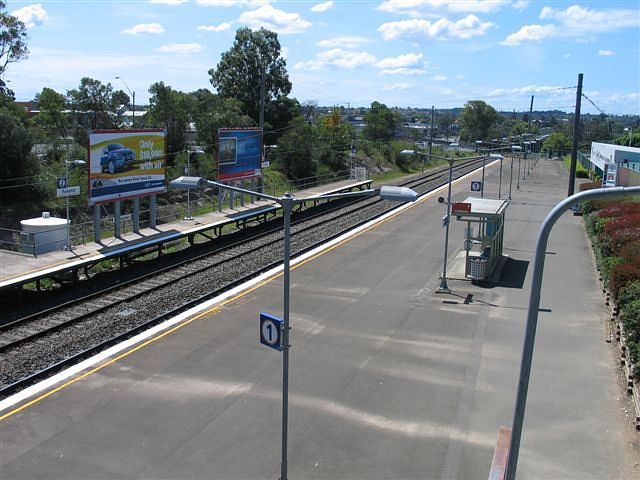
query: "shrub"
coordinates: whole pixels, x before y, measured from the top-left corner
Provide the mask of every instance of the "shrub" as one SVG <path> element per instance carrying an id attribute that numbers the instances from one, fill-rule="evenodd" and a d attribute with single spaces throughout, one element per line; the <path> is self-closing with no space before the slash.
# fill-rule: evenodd
<path id="1" fill-rule="evenodd" d="M 594 231 L 596 235 L 603 233 L 604 228 L 606 225 L 611 219 L 610 217 L 601 217 L 597 214 L 595 219 L 594 226 Z"/>
<path id="2" fill-rule="evenodd" d="M 626 244 L 622 246 L 619 250 L 619 256 L 625 259 L 625 263 L 640 265 L 640 241 L 634 241 Z"/>
<path id="3" fill-rule="evenodd" d="M 629 283 L 622 288 L 618 294 L 617 300 L 619 307 L 624 308 L 628 304 L 629 304 L 640 299 L 640 281 L 635 280 Z"/>
<path id="4" fill-rule="evenodd" d="M 640 266 L 627 264 L 616 264 L 611 269 L 609 275 L 609 280 L 608 284 L 615 299 L 616 299 L 620 291 L 626 286 L 632 282 L 640 280 Z"/>
<path id="5" fill-rule="evenodd" d="M 617 217 L 634 214 L 640 214 L 640 202 L 620 202 L 618 203 L 614 203 L 607 206 L 603 205 L 597 214 L 599 218 L 613 217 Z"/>
<path id="6" fill-rule="evenodd" d="M 614 267 L 624 263 L 624 259 L 620 257 L 613 257 L 609 256 L 605 257 L 601 256 L 598 256 L 599 263 L 600 269 L 605 286 L 609 286 L 609 282 L 611 273 Z"/>
<path id="7" fill-rule="evenodd" d="M 635 300 L 623 308 L 622 316 L 622 320 L 625 330 L 625 338 L 631 361 L 634 365 L 637 379 L 640 374 L 640 300 Z"/>
<path id="8" fill-rule="evenodd" d="M 620 256 L 621 251 L 628 245 L 631 245 L 636 243 L 640 243 L 640 225 L 628 228 L 624 228 L 613 231 L 609 238 L 609 245 L 612 254 Z"/>
<path id="9" fill-rule="evenodd" d="M 640 213 L 631 213 L 618 216 L 610 216 L 608 221 L 603 225 L 603 233 L 610 235 L 614 231 L 622 229 L 626 229 L 638 226 L 640 226 Z"/>

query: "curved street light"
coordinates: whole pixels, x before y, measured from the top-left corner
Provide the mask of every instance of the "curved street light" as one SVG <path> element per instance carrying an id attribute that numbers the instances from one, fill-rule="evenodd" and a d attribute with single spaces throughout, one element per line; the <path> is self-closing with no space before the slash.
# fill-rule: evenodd
<path id="1" fill-rule="evenodd" d="M 135 91 L 131 91 L 123 78 L 119 76 L 117 76 L 114 78 L 121 80 L 127 90 L 131 96 L 132 98 L 132 123 L 131 127 L 135 129 Z"/>

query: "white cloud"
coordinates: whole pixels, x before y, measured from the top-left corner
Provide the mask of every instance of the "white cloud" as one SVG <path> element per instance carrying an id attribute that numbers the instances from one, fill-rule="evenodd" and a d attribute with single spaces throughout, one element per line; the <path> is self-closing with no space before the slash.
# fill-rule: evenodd
<path id="1" fill-rule="evenodd" d="M 556 86 L 546 86 L 528 85 L 528 86 L 506 89 L 495 89 L 487 93 L 488 97 L 511 95 L 515 96 L 520 95 L 529 95 L 539 93 L 544 93 L 561 96 L 568 96 L 575 95 L 575 91 Z"/>
<path id="2" fill-rule="evenodd" d="M 171 44 L 164 45 L 155 49 L 157 51 L 165 53 L 186 54 L 197 53 L 202 50 L 202 46 L 196 43 L 192 43 L 180 44 L 175 43 Z"/>
<path id="3" fill-rule="evenodd" d="M 461 80 L 465 78 L 464 74 L 458 74 L 454 76 L 455 79 L 460 80 Z"/>
<path id="4" fill-rule="evenodd" d="M 436 81 L 445 81 L 449 78 L 447 76 L 443 75 L 436 75 L 432 77 L 431 80 Z"/>
<path id="5" fill-rule="evenodd" d="M 403 39 L 412 41 L 427 40 L 441 40 L 451 38 L 467 39 L 476 36 L 483 35 L 495 25 L 490 22 L 481 22 L 479 18 L 473 15 L 468 16 L 455 22 L 443 18 L 433 22 L 421 19 L 415 19 L 384 23 L 378 29 L 385 40 Z"/>
<path id="6" fill-rule="evenodd" d="M 149 0 L 149 3 L 154 4 L 175 5 L 180 5 L 185 3 L 189 0 Z"/>
<path id="7" fill-rule="evenodd" d="M 554 24 L 539 25 L 535 24 L 523 26 L 518 32 L 511 34 L 500 44 L 510 46 L 514 46 L 531 41 L 538 41 L 558 37 L 575 37 L 592 35 L 596 33 L 613 32 L 625 28 L 640 27 L 640 17 L 636 11 L 620 9 L 594 10 L 577 5 L 573 5 L 564 10 L 560 10 L 547 6 L 543 7 L 539 16 L 543 20 L 556 21 L 558 25 Z M 588 43 L 586 39 L 582 38 L 577 41 Z"/>
<path id="8" fill-rule="evenodd" d="M 517 32 L 509 35 L 501 44 L 508 46 L 516 46 L 528 41 L 539 41 L 556 36 L 556 27 L 553 25 L 525 25 Z"/>
<path id="9" fill-rule="evenodd" d="M 623 28 L 640 26 L 640 17 L 637 10 L 611 9 L 598 11 L 580 7 L 579 5 L 573 5 L 564 10 L 559 10 L 549 7 L 544 7 L 540 14 L 540 19 L 550 19 L 559 21 L 565 29 L 570 29 L 572 33 L 585 33 L 608 32 Z"/>
<path id="10" fill-rule="evenodd" d="M 316 45 L 323 48 L 357 48 L 366 43 L 371 42 L 367 38 L 355 36 L 345 36 L 327 39 L 316 42 Z"/>
<path id="11" fill-rule="evenodd" d="M 567 58 L 571 58 L 571 54 L 568 53 L 564 55 L 564 58 L 569 59 Z"/>
<path id="12" fill-rule="evenodd" d="M 367 65 L 373 65 L 377 60 L 375 57 L 365 52 L 359 52 L 347 51 L 338 48 L 319 53 L 314 60 L 304 62 L 300 62 L 295 65 L 293 69 L 312 70 L 316 70 L 325 67 L 340 67 L 350 69 L 360 66 Z"/>
<path id="13" fill-rule="evenodd" d="M 528 0 L 518 0 L 514 2 L 511 5 L 513 9 L 520 11 L 522 11 L 528 6 L 529 2 Z"/>
<path id="14" fill-rule="evenodd" d="M 289 13 L 276 9 L 269 4 L 265 4 L 256 10 L 242 13 L 238 21 L 243 23 L 253 29 L 258 29 L 262 27 L 276 32 L 280 34 L 292 34 L 304 32 L 311 26 L 311 23 L 301 18 L 300 14 L 294 13 Z"/>
<path id="15" fill-rule="evenodd" d="M 310 9 L 311 11 L 319 13 L 327 11 L 333 7 L 334 3 L 332 0 L 330 0 L 315 5 Z"/>
<path id="16" fill-rule="evenodd" d="M 390 57 L 383 59 L 376 63 L 376 66 L 380 68 L 390 69 L 397 68 L 408 67 L 416 65 L 423 58 L 423 54 L 416 54 L 410 53 L 394 57 Z"/>
<path id="17" fill-rule="evenodd" d="M 146 33 L 147 34 L 159 34 L 165 31 L 161 25 L 157 23 L 151 23 L 149 24 L 139 24 L 127 29 L 121 31 L 122 34 L 133 35 L 137 35 Z"/>
<path id="18" fill-rule="evenodd" d="M 413 86 L 409 83 L 403 82 L 404 83 L 400 83 L 384 85 L 383 90 L 387 91 L 400 90 L 406 90 L 411 88 Z"/>
<path id="19" fill-rule="evenodd" d="M 615 52 L 611 50 L 599 50 L 598 55 L 599 56 L 614 56 L 615 54 Z"/>
<path id="20" fill-rule="evenodd" d="M 453 1 L 447 0 L 386 0 L 376 8 L 379 10 L 390 13 L 405 14 L 417 18 L 425 16 L 431 12 L 436 11 L 446 11 L 458 13 L 467 13 L 472 12 L 487 13 L 496 11 L 504 6 L 509 4 L 511 0 L 457 0 Z"/>
<path id="21" fill-rule="evenodd" d="M 196 0 L 197 5 L 216 7 L 242 7 L 257 8 L 264 5 L 269 3 L 269 0 Z"/>
<path id="22" fill-rule="evenodd" d="M 49 19 L 46 11 L 41 4 L 33 4 L 31 5 L 25 6 L 12 12 L 11 15 L 17 18 L 24 23 L 27 28 L 32 28 L 38 25 L 41 25 Z"/>
<path id="23" fill-rule="evenodd" d="M 422 75 L 426 73 L 426 69 L 413 69 L 402 67 L 401 68 L 391 69 L 385 69 L 380 71 L 380 75 L 396 75 L 413 76 Z"/>
<path id="24" fill-rule="evenodd" d="M 232 24 L 225 22 L 222 23 L 218 25 L 202 25 L 197 27 L 198 30 L 210 32 L 219 32 L 224 31 L 230 28 Z"/>

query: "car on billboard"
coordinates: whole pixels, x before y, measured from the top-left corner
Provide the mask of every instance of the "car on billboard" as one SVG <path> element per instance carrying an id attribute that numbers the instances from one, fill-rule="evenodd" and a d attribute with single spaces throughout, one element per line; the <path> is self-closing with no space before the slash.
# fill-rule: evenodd
<path id="1" fill-rule="evenodd" d="M 103 173 L 109 172 L 108 173 L 112 174 L 130 167 L 135 163 L 136 157 L 135 153 L 132 149 L 128 148 L 121 144 L 113 143 L 108 145 L 103 149 L 100 161 L 101 169 Z"/>

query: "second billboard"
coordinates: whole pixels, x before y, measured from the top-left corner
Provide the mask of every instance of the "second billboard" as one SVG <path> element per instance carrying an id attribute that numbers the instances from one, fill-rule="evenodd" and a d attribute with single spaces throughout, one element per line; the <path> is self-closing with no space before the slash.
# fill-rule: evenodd
<path id="1" fill-rule="evenodd" d="M 262 147 L 262 129 L 258 128 L 246 129 L 219 129 L 219 136 L 218 165 L 218 172 L 217 179 L 223 181 L 230 181 L 239 179 L 261 176 Z"/>

